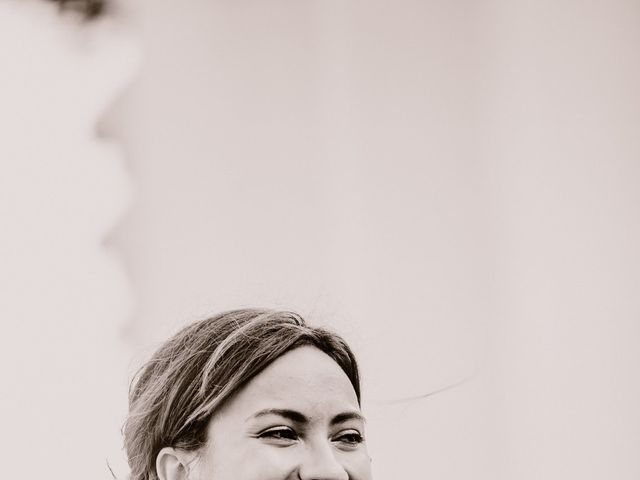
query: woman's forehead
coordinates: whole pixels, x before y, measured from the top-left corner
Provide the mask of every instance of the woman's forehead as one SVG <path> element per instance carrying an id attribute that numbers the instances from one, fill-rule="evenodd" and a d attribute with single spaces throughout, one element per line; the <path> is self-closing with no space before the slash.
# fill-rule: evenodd
<path id="1" fill-rule="evenodd" d="M 276 360 L 250 381 L 230 402 L 229 408 L 249 414 L 265 409 L 281 408 L 307 411 L 320 410 L 330 410 L 359 409 L 356 394 L 348 377 L 333 359 L 317 348 L 310 346 L 303 346 L 288 352 Z"/>

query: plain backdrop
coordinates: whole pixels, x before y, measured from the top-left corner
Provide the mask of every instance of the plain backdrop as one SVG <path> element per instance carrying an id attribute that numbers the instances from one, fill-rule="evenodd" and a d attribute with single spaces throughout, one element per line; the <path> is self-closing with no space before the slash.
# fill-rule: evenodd
<path id="1" fill-rule="evenodd" d="M 2 286 L 2 314 L 7 326 L 3 358 L 6 444 L 13 458 L 10 478 L 110 478 L 106 459 L 120 480 L 127 477 L 117 431 L 124 416 L 127 379 L 164 339 L 191 320 L 231 307 L 265 306 L 298 310 L 313 323 L 332 326 L 353 344 L 363 369 L 369 447 L 376 479 L 640 479 L 640 374 L 640 99 L 636 93 L 640 80 L 640 6 L 634 1 L 591 2 L 252 0 L 132 1 L 117 3 L 108 18 L 85 26 L 56 15 L 52 6 L 4 0 L 0 16 L 4 25 L 22 25 L 21 29 L 3 29 L 2 70 L 0 89 L 5 95 L 1 114 L 3 183 Z M 25 84 L 29 80 L 43 91 L 36 101 Z M 66 208 L 53 208 L 61 197 Z"/>

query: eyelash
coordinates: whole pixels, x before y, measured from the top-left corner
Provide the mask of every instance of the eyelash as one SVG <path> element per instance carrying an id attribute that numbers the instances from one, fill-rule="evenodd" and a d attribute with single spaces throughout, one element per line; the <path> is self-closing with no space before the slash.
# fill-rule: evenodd
<path id="1" fill-rule="evenodd" d="M 290 442 L 297 441 L 299 438 L 298 434 L 292 429 L 288 427 L 279 427 L 275 428 L 269 429 L 259 434 L 257 438 L 266 438 L 284 442 Z M 364 441 L 363 437 L 359 432 L 352 430 L 341 434 L 334 438 L 333 441 L 342 443 L 351 446 L 356 446 Z"/>
<path id="2" fill-rule="evenodd" d="M 269 438 L 277 440 L 286 441 L 293 441 L 298 440 L 298 436 L 296 432 L 292 429 L 287 427 L 278 427 L 276 428 L 269 429 L 259 434 L 257 438 Z"/>
<path id="3" fill-rule="evenodd" d="M 336 440 L 345 444 L 350 445 L 357 445 L 363 442 L 364 440 L 363 436 L 359 432 L 352 430 L 338 436 Z"/>

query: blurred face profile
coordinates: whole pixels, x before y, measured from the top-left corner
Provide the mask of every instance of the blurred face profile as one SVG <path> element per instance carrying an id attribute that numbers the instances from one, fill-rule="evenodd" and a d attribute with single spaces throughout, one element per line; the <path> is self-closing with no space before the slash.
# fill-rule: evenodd
<path id="1" fill-rule="evenodd" d="M 370 461 L 364 439 L 364 422 L 353 387 L 342 369 L 327 355 L 315 347 L 303 346 L 286 353 L 254 378 L 222 407 L 213 417 L 208 428 L 208 441 L 189 468 L 191 480 L 371 480 Z"/>

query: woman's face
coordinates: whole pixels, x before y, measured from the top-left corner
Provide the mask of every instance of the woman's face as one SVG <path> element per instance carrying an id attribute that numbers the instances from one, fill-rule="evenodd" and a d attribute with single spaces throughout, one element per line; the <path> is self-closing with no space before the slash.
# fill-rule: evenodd
<path id="1" fill-rule="evenodd" d="M 190 480 L 371 480 L 370 460 L 364 440 L 364 420 L 360 412 L 355 392 L 347 376 L 331 358 L 315 347 L 303 346 L 286 353 L 253 379 L 215 415 L 209 425 L 208 442 L 190 468 Z"/>

